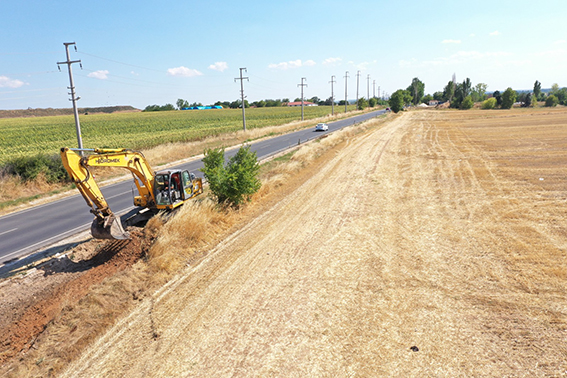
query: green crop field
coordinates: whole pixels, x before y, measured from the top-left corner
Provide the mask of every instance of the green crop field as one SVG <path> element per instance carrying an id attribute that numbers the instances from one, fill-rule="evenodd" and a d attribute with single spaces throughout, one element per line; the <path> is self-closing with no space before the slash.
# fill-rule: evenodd
<path id="1" fill-rule="evenodd" d="M 242 129 L 242 109 L 223 109 L 221 110 L 200 110 L 80 115 L 83 144 L 85 148 L 101 147 L 143 149 L 170 142 L 198 140 L 207 137 Z M 77 141 L 73 116 L 60 116 L 0 119 L 0 166 L 14 158 L 39 154 L 58 154 L 60 147 L 77 147 Z M 285 124 L 301 118 L 301 108 L 271 107 L 246 109 L 246 121 L 248 129 Z M 304 107 L 304 119 L 311 119 L 331 114 L 330 106 Z M 335 113 L 344 112 L 344 107 L 335 105 Z M 354 106 L 349 106 L 349 111 L 354 110 Z"/>

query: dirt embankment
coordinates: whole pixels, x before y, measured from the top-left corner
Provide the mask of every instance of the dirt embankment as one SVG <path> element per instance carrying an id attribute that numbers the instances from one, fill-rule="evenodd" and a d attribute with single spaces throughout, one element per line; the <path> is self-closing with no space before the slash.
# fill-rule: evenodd
<path id="1" fill-rule="evenodd" d="M 0 300 L 0 365 L 16 355 L 31 348 L 48 324 L 58 316 L 65 307 L 70 308 L 88 293 L 90 288 L 117 273 L 130 267 L 146 253 L 152 241 L 140 231 L 132 230 L 132 240 L 126 241 L 102 242 L 93 240 L 76 247 L 70 256 L 64 255 L 59 259 L 55 258 L 26 273 L 25 277 L 4 282 L 1 289 Z"/>

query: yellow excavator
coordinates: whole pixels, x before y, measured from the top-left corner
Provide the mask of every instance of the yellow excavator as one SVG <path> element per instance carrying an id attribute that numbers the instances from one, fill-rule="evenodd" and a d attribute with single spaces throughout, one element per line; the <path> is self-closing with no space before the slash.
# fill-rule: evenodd
<path id="1" fill-rule="evenodd" d="M 124 222 L 126 226 L 138 224 L 149 219 L 160 211 L 170 212 L 203 192 L 202 180 L 186 170 L 164 170 L 155 173 L 141 152 L 128 149 L 106 149 L 102 148 L 84 149 L 61 148 L 61 156 L 63 165 L 87 203 L 95 217 L 91 226 L 91 233 L 95 239 L 129 239 L 130 235 L 124 228 L 120 219 L 112 212 L 97 183 L 90 169 L 92 167 L 116 167 L 128 169 L 132 174 L 139 194 L 134 197 L 134 205 L 142 208 Z"/>

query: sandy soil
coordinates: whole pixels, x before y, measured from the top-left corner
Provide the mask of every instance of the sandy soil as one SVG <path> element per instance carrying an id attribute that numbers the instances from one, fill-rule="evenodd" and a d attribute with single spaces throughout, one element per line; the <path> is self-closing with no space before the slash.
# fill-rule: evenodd
<path id="1" fill-rule="evenodd" d="M 527 113 L 489 112 L 415 111 L 400 116 L 380 127 L 350 140 L 323 167 L 279 203 L 221 243 L 197 267 L 189 267 L 150 297 L 144 298 L 134 310 L 94 343 L 62 375 L 66 377 L 260 376 L 302 377 L 311 376 L 347 377 L 390 376 L 511 376 L 542 377 L 567 375 L 567 288 L 565 214 L 565 178 L 562 172 L 567 139 L 566 114 L 540 111 L 536 118 Z"/>

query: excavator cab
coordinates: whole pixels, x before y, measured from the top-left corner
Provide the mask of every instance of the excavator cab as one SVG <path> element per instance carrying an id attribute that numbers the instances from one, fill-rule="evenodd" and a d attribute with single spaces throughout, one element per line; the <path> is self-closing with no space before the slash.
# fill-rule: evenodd
<path id="1" fill-rule="evenodd" d="M 164 209 L 172 209 L 182 204 L 185 200 L 189 199 L 202 192 L 202 188 L 196 188 L 192 181 L 195 180 L 195 176 L 187 171 L 163 171 L 156 173 L 154 181 L 154 197 L 156 200 L 156 207 L 161 210 Z"/>

